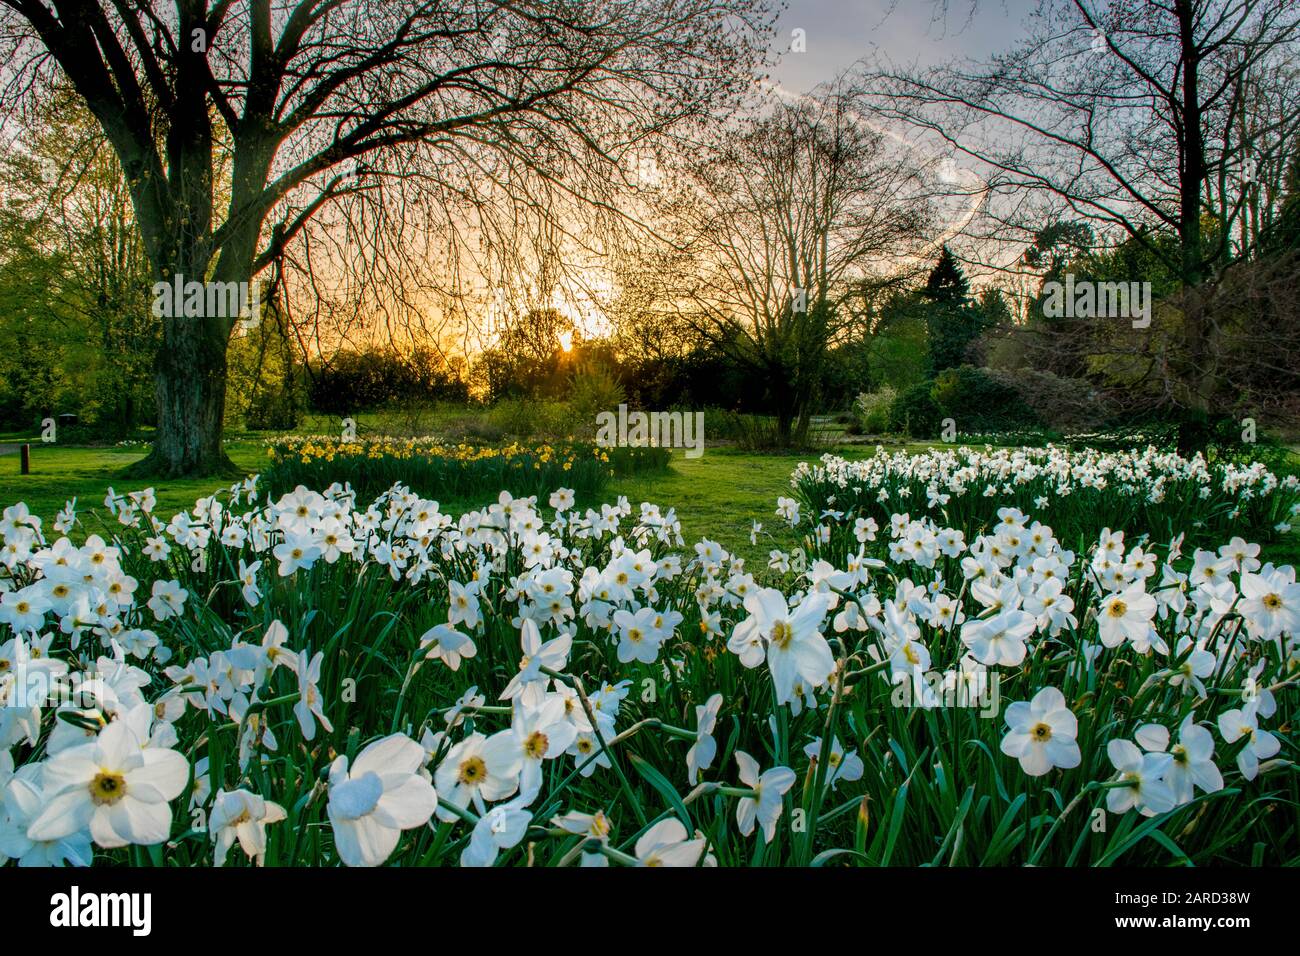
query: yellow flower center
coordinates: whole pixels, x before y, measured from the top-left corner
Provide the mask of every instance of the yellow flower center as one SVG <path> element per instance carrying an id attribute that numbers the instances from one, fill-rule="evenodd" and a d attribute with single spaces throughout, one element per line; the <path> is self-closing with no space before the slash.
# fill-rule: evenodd
<path id="1" fill-rule="evenodd" d="M 479 756 L 474 756 L 467 759 L 460 764 L 458 778 L 460 783 L 467 785 L 475 785 L 480 783 L 487 777 L 487 770 L 485 762 Z"/>
<path id="2" fill-rule="evenodd" d="M 548 737 L 543 733 L 539 731 L 534 731 L 526 740 L 524 746 L 524 751 L 527 756 L 533 759 L 541 759 L 545 754 L 549 745 Z"/>
<path id="3" fill-rule="evenodd" d="M 1033 737 L 1036 742 L 1044 743 L 1051 739 L 1052 733 L 1050 726 L 1040 721 L 1031 731 Z"/>
<path id="4" fill-rule="evenodd" d="M 787 648 L 791 641 L 793 636 L 793 629 L 787 621 L 778 621 L 773 626 L 769 636 L 769 641 L 774 645 L 783 650 Z"/>
<path id="5" fill-rule="evenodd" d="M 124 777 L 120 774 L 102 771 L 94 777 L 89 786 L 90 795 L 95 806 L 114 805 L 126 796 L 126 787 Z"/>

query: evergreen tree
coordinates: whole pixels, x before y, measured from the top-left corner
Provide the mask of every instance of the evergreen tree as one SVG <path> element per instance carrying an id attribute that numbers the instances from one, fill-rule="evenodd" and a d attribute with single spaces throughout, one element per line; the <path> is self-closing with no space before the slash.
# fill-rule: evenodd
<path id="1" fill-rule="evenodd" d="M 959 264 L 945 243 L 941 250 L 940 258 L 928 277 L 925 289 L 925 295 L 931 302 L 958 304 L 966 304 L 969 300 L 969 284 Z"/>
<path id="2" fill-rule="evenodd" d="M 1014 315 L 1005 295 L 998 288 L 988 288 L 979 295 L 979 308 L 982 314 L 981 320 L 984 328 L 991 328 L 997 326 L 1010 326 L 1014 321 Z"/>
<path id="3" fill-rule="evenodd" d="M 945 244 L 938 261 L 929 276 L 923 294 L 927 303 L 926 313 L 930 352 L 930 371 L 931 376 L 945 369 L 959 366 L 968 361 L 967 353 L 970 345 L 984 330 L 983 312 L 971 301 L 969 283 L 956 259 Z"/>

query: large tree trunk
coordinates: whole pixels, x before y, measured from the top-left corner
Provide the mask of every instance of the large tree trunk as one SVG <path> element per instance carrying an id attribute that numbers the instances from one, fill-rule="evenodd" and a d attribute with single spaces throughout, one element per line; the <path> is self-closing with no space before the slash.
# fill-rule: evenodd
<path id="1" fill-rule="evenodd" d="M 776 418 L 777 432 L 777 444 L 782 449 L 791 448 L 794 423 L 794 416 L 792 410 L 785 406 L 779 406 L 777 410 Z"/>
<path id="2" fill-rule="evenodd" d="M 239 470 L 224 453 L 222 442 L 227 375 L 226 351 L 228 335 L 223 319 L 217 317 L 203 318 L 178 317 L 164 319 L 164 342 L 156 360 L 154 373 L 158 420 L 152 453 L 126 471 L 129 477 L 163 477 L 167 478 L 239 474 Z"/>
<path id="3" fill-rule="evenodd" d="M 1209 411 L 1211 396 L 1209 389 L 1209 367 L 1211 361 L 1203 303 L 1199 288 L 1205 277 L 1204 244 L 1201 223 L 1202 184 L 1206 174 L 1205 147 L 1202 131 L 1202 106 L 1199 96 L 1200 51 L 1195 37 L 1196 9 L 1192 0 L 1176 0 L 1175 10 L 1179 28 L 1183 75 L 1181 112 L 1183 123 L 1179 193 L 1180 210 L 1179 235 L 1181 246 L 1181 279 L 1188 369 L 1188 406 L 1201 416 Z"/>
<path id="4" fill-rule="evenodd" d="M 782 379 L 782 385 L 772 391 L 771 395 L 776 417 L 778 445 L 783 449 L 806 448 L 811 422 L 811 402 L 805 390 Z"/>
<path id="5" fill-rule="evenodd" d="M 126 470 L 126 477 L 182 477 L 237 476 L 242 473 L 225 454 L 222 445 L 227 377 L 227 347 L 238 317 L 230 312 L 228 297 L 212 316 L 205 314 L 209 305 L 206 295 L 201 316 L 186 315 L 187 309 L 179 298 L 172 300 L 171 309 L 163 318 L 163 342 L 154 363 L 157 427 L 151 454 Z M 253 258 L 262 219 L 246 214 L 239 228 L 232 230 L 210 275 L 211 250 L 206 241 L 189 233 L 183 226 L 174 230 L 168 249 L 176 249 L 175 258 L 156 269 L 163 282 L 209 282 L 246 291 L 251 287 Z M 245 150 L 253 156 L 237 163 L 233 179 L 236 194 L 245 198 L 264 184 L 269 161 L 264 152 Z M 187 210 L 202 206 L 204 218 L 210 214 L 210 195 L 205 191 L 190 199 Z M 245 301 L 241 290 L 239 309 L 256 304 Z M 188 213 L 179 219 L 183 225 L 193 215 Z"/>

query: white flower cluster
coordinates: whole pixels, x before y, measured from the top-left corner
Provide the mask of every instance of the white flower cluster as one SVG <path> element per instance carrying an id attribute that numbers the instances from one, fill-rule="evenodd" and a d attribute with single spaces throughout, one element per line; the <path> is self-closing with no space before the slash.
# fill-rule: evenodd
<path id="1" fill-rule="evenodd" d="M 1078 701 L 1123 662 L 1142 662 L 1144 708 L 1127 716 L 1135 737 L 1101 741 L 1114 771 L 1104 784 L 1111 810 L 1160 814 L 1223 785 L 1207 723 L 1216 725 L 1245 781 L 1268 769 L 1281 744 L 1262 724 L 1276 716 L 1278 691 L 1300 667 L 1300 591 L 1293 568 L 1260 563 L 1258 547 L 1241 540 L 1182 559 L 1181 538 L 1157 549 L 1106 529 L 1086 557 L 1065 550 L 1050 528 L 1007 506 L 984 534 L 895 513 L 886 532 L 868 518 L 854 524 L 855 551 L 842 557 L 773 558 L 780 575 L 759 580 L 715 541 L 702 540 L 686 555 L 675 513 L 624 500 L 579 514 L 566 489 L 551 495 L 549 520 L 535 499 L 509 496 L 455 518 L 400 485 L 363 508 L 348 488 L 298 489 L 262 506 L 254 479 L 163 523 L 150 492 L 108 498 L 123 535 L 46 541 L 40 522 L 21 504 L 4 511 L 0 662 L 0 862 L 89 864 L 95 847 L 152 846 L 174 837 L 173 802 L 203 813 L 218 866 L 236 844 L 255 863 L 268 854 L 268 828 L 323 800 L 337 857 L 348 865 L 378 865 L 393 856 L 405 832 L 464 825 L 459 862 L 484 867 L 524 840 L 541 809 L 559 831 L 582 838 L 574 857 L 587 865 L 715 863 L 709 840 L 672 817 L 645 823 L 633 846 L 617 849 L 606 809 L 564 806 L 551 797 L 558 779 L 613 773 L 628 788 L 616 755 L 640 731 L 691 744 L 680 766 L 655 771 L 736 799 L 736 826 L 770 844 L 798 780 L 785 721 L 807 715 L 806 771 L 827 791 L 863 779 L 864 759 L 822 728 L 848 693 L 880 703 L 899 685 L 916 686 L 923 708 L 942 705 L 919 677 L 937 666 L 977 693 L 1001 677 L 1032 681 L 1032 698 L 1007 707 L 1001 749 L 1032 776 L 1081 766 Z M 389 710 L 361 744 L 336 735 L 338 690 L 352 675 L 333 644 L 312 648 L 303 623 L 283 613 L 295 593 L 312 607 L 330 572 L 349 590 L 381 587 L 386 595 L 418 596 L 392 612 L 416 621 L 405 674 L 382 697 Z M 633 681 L 646 675 L 693 684 L 695 729 L 675 726 L 672 713 L 624 720 Z M 743 748 L 730 749 L 738 785 L 702 779 L 718 759 L 718 715 L 743 686 L 749 695 L 731 716 L 749 749 L 779 754 L 767 770 Z M 454 692 L 433 711 L 404 712 L 404 702 L 428 673 Z M 292 779 L 271 772 L 292 750 L 321 760 Z M 485 655 L 502 660 L 509 676 L 482 693 L 461 672 L 497 681 Z M 232 740 L 218 777 L 209 740 Z M 798 504 L 784 499 L 777 513 L 796 524 Z M 71 504 L 58 523 L 71 532 L 77 519 Z M 729 670 L 728 694 L 713 692 Z M 275 618 L 255 616 L 274 601 Z"/>
<path id="2" fill-rule="evenodd" d="M 1267 664 L 1262 646 L 1275 647 L 1277 676 L 1300 672 L 1300 590 L 1293 567 L 1260 563 L 1260 547 L 1237 538 L 1214 551 L 1195 549 L 1190 569 L 1181 572 L 1182 535 L 1163 549 L 1163 558 L 1141 543 L 1126 549 L 1124 532 L 1103 529 L 1087 563 L 1059 545 L 1051 529 L 1014 508 L 999 508 L 992 531 L 966 543 L 964 532 L 903 514 L 892 515 L 888 547 L 889 564 L 901 574 L 929 574 L 929 581 L 898 578 L 893 595 L 882 599 L 868 579 L 864 544 L 877 538 L 874 521 L 858 519 L 859 550 L 844 562 L 845 571 L 823 559 L 814 560 L 807 573 L 815 592 L 830 594 L 832 610 L 842 596 L 847 603 L 834 622 L 835 632 L 872 629 L 879 634 L 879 646 L 869 648 L 894 684 L 907 683 L 922 708 L 941 705 L 932 685 L 922 681 L 946 632 L 958 638 L 961 656 L 945 676 L 947 685 L 967 688 L 972 700 L 984 692 L 994 668 L 1018 668 L 1031 657 L 1078 654 L 1079 662 L 1096 669 L 1107 651 L 1124 648 L 1154 663 L 1153 682 L 1178 689 L 1191 706 L 1209 706 L 1211 675 L 1245 674 L 1237 685 L 1244 704 L 1217 715 L 1224 743 L 1246 742 L 1237 753 L 1237 767 L 1247 781 L 1259 774 L 1260 762 L 1278 755 L 1280 742 L 1258 724 L 1278 710 L 1272 690 L 1261 681 Z M 1209 791 L 1222 787 L 1209 734 L 1188 716 L 1181 722 L 1180 743 L 1167 754 L 1168 728 L 1150 723 L 1137 731 L 1148 752 L 1144 759 L 1129 741 L 1111 740 L 1107 749 L 1113 767 L 1136 789 L 1145 781 L 1168 784 L 1169 798 L 1132 799 L 1117 787 L 1107 799 L 1117 813 L 1132 806 L 1162 812 L 1191 800 L 1191 780 Z M 1030 702 L 1011 703 L 1005 716 L 1009 729 L 1001 748 L 1033 776 L 1080 765 L 1076 721 L 1059 689 L 1045 686 Z M 1080 632 L 1079 609 L 1096 628 L 1072 649 L 1067 638 Z M 793 501 L 782 499 L 776 514 L 796 524 L 799 516 Z M 944 579 L 945 568 L 959 575 L 954 595 Z"/>
<path id="3" fill-rule="evenodd" d="M 1043 448 L 932 449 L 923 454 L 887 453 L 878 446 L 874 456 L 852 461 L 826 453 L 817 465 L 799 463 L 791 477 L 791 484 L 816 505 L 849 513 L 870 502 L 898 505 L 909 499 L 932 510 L 964 499 L 1021 500 L 1040 509 L 1067 504 L 1072 497 L 1086 497 L 1089 502 L 1139 502 L 1146 506 L 1180 506 L 1192 500 L 1203 504 L 1202 510 L 1236 520 L 1245 509 L 1275 502 L 1268 512 L 1281 515 L 1282 530 L 1289 530 L 1288 521 L 1297 513 L 1296 500 L 1300 482 L 1294 474 L 1280 479 L 1261 462 L 1209 464 L 1199 452 L 1189 459 L 1150 447 L 1140 451 L 1105 452 L 1094 449 L 1070 450 L 1049 445 Z"/>

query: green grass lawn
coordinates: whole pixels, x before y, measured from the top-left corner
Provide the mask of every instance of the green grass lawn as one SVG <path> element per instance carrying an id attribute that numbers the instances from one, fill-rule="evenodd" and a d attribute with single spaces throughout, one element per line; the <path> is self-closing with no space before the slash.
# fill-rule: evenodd
<path id="1" fill-rule="evenodd" d="M 688 543 L 707 536 L 734 552 L 752 557 L 765 557 L 772 547 L 788 548 L 796 542 L 793 532 L 774 515 L 777 496 L 790 494 L 789 475 L 800 461 L 815 460 L 815 455 L 756 454 L 716 448 L 693 460 L 676 453 L 668 475 L 639 476 L 614 482 L 609 492 L 624 495 L 635 505 L 644 500 L 676 509 Z M 750 530 L 753 520 L 763 524 L 757 548 L 750 547 Z M 870 454 L 870 449 L 857 449 L 859 456 Z"/>
<path id="2" fill-rule="evenodd" d="M 119 477 L 121 470 L 144 456 L 143 448 L 81 447 L 33 443 L 31 454 L 31 474 L 20 475 L 20 460 L 17 454 L 0 456 L 0 501 L 6 506 L 20 500 L 25 501 L 32 511 L 48 521 L 72 498 L 76 496 L 78 512 L 95 508 L 103 511 L 103 499 L 107 488 L 111 486 L 120 491 L 134 490 L 149 484 L 156 489 L 160 511 L 170 513 L 192 506 L 196 498 L 228 485 L 228 481 L 203 479 L 145 482 L 124 480 Z M 264 459 L 265 450 L 257 442 L 235 442 L 227 444 L 227 452 L 238 466 L 254 472 Z"/>

